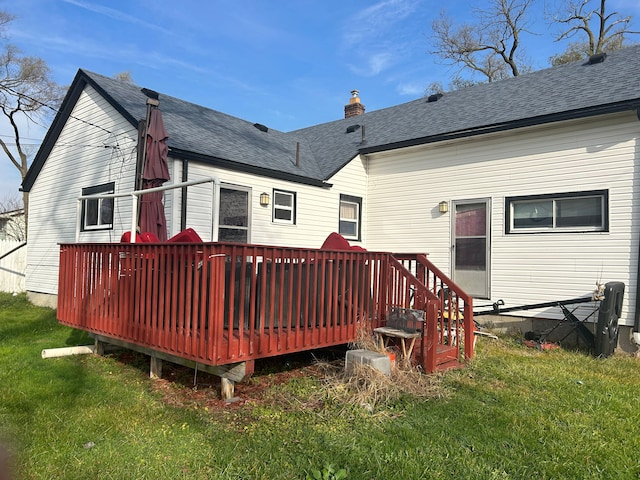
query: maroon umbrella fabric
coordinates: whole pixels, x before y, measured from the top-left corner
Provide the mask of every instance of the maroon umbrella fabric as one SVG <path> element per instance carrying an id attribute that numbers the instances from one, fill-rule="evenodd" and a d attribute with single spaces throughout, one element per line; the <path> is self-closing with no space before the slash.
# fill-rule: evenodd
<path id="1" fill-rule="evenodd" d="M 143 189 L 161 186 L 164 182 L 170 179 L 167 163 L 168 147 L 166 143 L 168 136 L 163 122 L 162 115 L 159 109 L 153 108 L 150 113 L 149 123 L 146 134 L 146 152 L 143 170 Z M 164 192 L 153 192 L 141 196 L 140 214 L 139 223 L 141 232 L 149 232 L 155 234 L 162 242 L 167 240 L 166 218 L 162 201 Z"/>

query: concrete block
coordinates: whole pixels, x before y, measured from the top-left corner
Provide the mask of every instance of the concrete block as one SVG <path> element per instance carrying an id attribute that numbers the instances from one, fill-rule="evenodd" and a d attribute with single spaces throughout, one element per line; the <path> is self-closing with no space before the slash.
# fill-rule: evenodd
<path id="1" fill-rule="evenodd" d="M 390 375 L 391 371 L 391 361 L 389 356 L 384 354 L 362 349 L 357 350 L 350 350 L 346 352 L 345 368 L 346 372 L 353 368 L 353 365 L 358 364 L 363 364 L 368 365 L 386 375 Z"/>

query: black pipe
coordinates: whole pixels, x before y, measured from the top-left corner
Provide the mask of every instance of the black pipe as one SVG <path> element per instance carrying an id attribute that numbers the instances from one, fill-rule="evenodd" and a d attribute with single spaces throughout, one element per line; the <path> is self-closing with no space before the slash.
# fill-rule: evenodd
<path id="1" fill-rule="evenodd" d="M 23 242 L 17 246 L 1 255 L 0 256 L 0 261 L 14 252 L 27 245 L 27 242 Z"/>
<path id="2" fill-rule="evenodd" d="M 501 305 L 505 305 L 503 301 L 501 304 L 501 300 L 493 304 L 492 310 L 472 313 L 475 316 L 494 314 L 496 315 L 513 311 L 550 307 L 556 307 L 560 305 L 564 305 L 580 303 L 585 303 L 593 301 L 593 297 L 581 297 L 567 300 L 560 300 L 535 304 L 524 305 L 505 308 L 500 308 Z"/>

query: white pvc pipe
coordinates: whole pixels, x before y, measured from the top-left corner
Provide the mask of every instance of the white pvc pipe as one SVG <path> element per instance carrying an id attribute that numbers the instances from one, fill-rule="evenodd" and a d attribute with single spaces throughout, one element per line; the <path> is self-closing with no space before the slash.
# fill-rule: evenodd
<path id="1" fill-rule="evenodd" d="M 633 332 L 633 339 L 636 344 L 636 345 L 640 345 L 640 332 Z"/>
<path id="2" fill-rule="evenodd" d="M 113 198 L 132 197 L 132 212 L 131 235 L 130 242 L 135 244 L 138 219 L 138 204 L 140 196 L 149 193 L 191 186 L 209 182 L 213 182 L 214 186 L 214 217 L 213 224 L 217 231 L 217 226 L 218 220 L 215 216 L 217 211 L 216 206 L 219 206 L 219 197 L 220 179 L 216 177 L 210 177 L 202 179 L 172 184 L 124 193 L 82 195 L 77 198 L 78 204 L 77 208 L 76 231 L 76 243 L 79 243 L 80 232 L 82 221 L 81 209 L 83 200 Z M 217 232 L 216 234 L 213 241 L 217 241 Z"/>
<path id="3" fill-rule="evenodd" d="M 92 344 L 91 346 L 84 346 L 66 347 L 50 349 L 42 349 L 41 355 L 43 359 L 50 358 L 54 358 L 74 355 L 85 354 L 91 354 L 95 352 L 95 348 Z"/>

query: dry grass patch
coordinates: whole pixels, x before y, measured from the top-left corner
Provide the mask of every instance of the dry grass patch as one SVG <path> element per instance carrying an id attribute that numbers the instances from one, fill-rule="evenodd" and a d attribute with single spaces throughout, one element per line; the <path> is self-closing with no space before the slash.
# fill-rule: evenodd
<path id="1" fill-rule="evenodd" d="M 349 371 L 345 371 L 344 362 L 318 362 L 318 367 L 321 373 L 322 392 L 330 402 L 348 406 L 359 406 L 372 413 L 380 410 L 405 396 L 412 397 L 418 399 L 441 398 L 446 396 L 446 391 L 440 375 L 424 375 L 419 366 L 413 366 L 405 362 L 398 361 L 392 365 L 391 374 L 387 375 L 367 365 L 359 364 L 354 365 Z M 356 349 L 364 349 L 381 353 L 387 353 L 374 336 L 366 329 L 360 329 L 356 339 L 350 347 Z"/>

